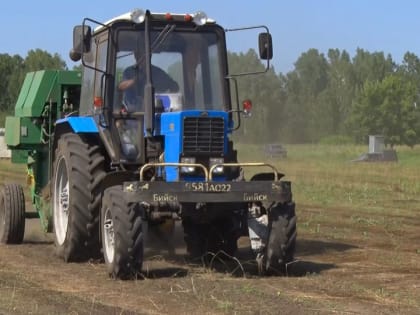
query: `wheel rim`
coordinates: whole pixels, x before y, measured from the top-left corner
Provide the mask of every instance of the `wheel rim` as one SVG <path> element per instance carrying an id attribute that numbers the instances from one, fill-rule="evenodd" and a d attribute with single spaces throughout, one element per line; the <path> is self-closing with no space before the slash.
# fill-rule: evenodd
<path id="1" fill-rule="evenodd" d="M 53 203 L 54 225 L 55 234 L 57 239 L 58 244 L 61 245 L 64 243 L 66 236 L 68 227 L 69 213 L 69 199 L 70 201 L 69 183 L 66 164 L 64 157 L 60 157 L 57 166 L 55 179 L 54 186 L 54 199 Z"/>
<path id="2" fill-rule="evenodd" d="M 114 250 L 115 241 L 115 237 L 113 225 L 113 221 L 111 211 L 108 207 L 105 212 L 103 225 L 104 243 L 104 251 L 108 262 L 112 263 L 113 262 L 115 249 Z"/>

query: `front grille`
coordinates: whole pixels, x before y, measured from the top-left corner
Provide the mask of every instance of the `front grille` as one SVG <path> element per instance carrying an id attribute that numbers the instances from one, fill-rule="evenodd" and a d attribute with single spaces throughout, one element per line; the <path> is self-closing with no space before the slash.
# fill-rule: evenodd
<path id="1" fill-rule="evenodd" d="M 222 155 L 224 151 L 224 119 L 220 117 L 185 117 L 184 122 L 183 151 L 184 155 Z"/>

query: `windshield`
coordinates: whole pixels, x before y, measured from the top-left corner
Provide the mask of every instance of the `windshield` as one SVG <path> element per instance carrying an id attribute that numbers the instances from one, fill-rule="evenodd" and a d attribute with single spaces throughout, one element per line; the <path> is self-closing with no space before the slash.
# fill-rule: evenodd
<path id="1" fill-rule="evenodd" d="M 216 33 L 208 32 L 181 32 L 176 30 L 169 33 L 163 42 L 156 45 L 159 32 L 151 32 L 151 40 L 153 49 L 152 54 L 152 79 L 155 90 L 156 105 L 163 106 L 163 111 L 172 111 L 192 109 L 205 110 L 226 110 L 226 105 L 224 99 L 224 79 L 222 69 L 219 38 Z M 117 32 L 116 63 L 116 84 L 115 89 L 119 97 L 114 98 L 114 110 L 123 107 L 129 111 L 144 112 L 143 102 L 145 78 L 144 55 L 144 31 L 134 30 L 121 30 Z"/>

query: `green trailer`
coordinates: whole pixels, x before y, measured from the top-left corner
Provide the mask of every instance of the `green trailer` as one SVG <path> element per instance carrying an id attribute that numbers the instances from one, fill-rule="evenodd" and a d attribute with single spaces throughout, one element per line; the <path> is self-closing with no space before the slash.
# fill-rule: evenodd
<path id="1" fill-rule="evenodd" d="M 24 217 L 28 218 L 39 217 L 43 228 L 46 232 L 51 232 L 52 228 L 49 183 L 52 172 L 53 146 L 53 138 L 55 122 L 59 118 L 77 114 L 80 96 L 81 76 L 80 71 L 68 71 L 47 70 L 43 71 L 31 72 L 26 75 L 16 103 L 14 116 L 7 116 L 5 126 L 5 141 L 12 154 L 11 159 L 13 163 L 27 164 L 27 183 L 30 190 L 31 200 L 36 212 L 26 212 L 24 202 L 13 207 L 17 213 L 10 220 Z M 19 200 L 23 194 L 21 186 L 10 186 L 6 185 L 3 196 L 3 202 L 10 203 L 14 200 Z M 17 235 L 10 235 L 14 239 L 19 240 L 23 239 L 23 229 L 18 229 Z"/>

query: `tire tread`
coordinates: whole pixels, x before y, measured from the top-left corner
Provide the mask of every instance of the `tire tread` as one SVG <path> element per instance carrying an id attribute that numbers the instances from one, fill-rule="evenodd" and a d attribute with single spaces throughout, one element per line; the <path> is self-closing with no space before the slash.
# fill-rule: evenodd
<path id="1" fill-rule="evenodd" d="M 71 192 L 69 224 L 65 242 L 62 246 L 57 245 L 57 254 L 66 261 L 83 261 L 93 257 L 98 257 L 100 253 L 99 234 L 99 217 L 101 194 L 100 187 L 102 179 L 105 175 L 104 166 L 104 157 L 100 154 L 100 150 L 99 146 L 88 143 L 76 134 L 65 134 L 59 139 L 56 156 L 63 155 L 70 171 L 68 175 Z"/>
<path id="2" fill-rule="evenodd" d="M 25 225 L 25 200 L 22 186 L 17 184 L 5 184 L 2 189 L 2 193 L 4 217 L 4 225 L 2 229 L 2 233 L 0 236 L 0 242 L 7 244 L 18 244 L 22 243 L 24 237 Z"/>

